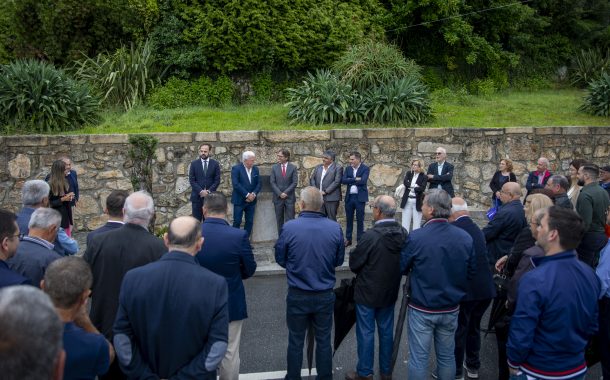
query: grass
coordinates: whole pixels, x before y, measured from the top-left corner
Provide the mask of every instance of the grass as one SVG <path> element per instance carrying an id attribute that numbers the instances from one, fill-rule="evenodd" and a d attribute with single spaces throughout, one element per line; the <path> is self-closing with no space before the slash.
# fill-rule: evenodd
<path id="1" fill-rule="evenodd" d="M 610 126 L 610 118 L 591 116 L 577 111 L 585 92 L 573 89 L 558 89 L 531 92 L 521 91 L 508 91 L 483 97 L 457 93 L 446 90 L 434 93 L 433 99 L 434 121 L 419 126 L 436 128 L 457 127 L 492 128 L 532 126 Z M 74 132 L 80 134 L 123 133 L 180 132 L 235 130 L 299 130 L 355 128 L 401 127 L 405 125 L 353 124 L 328 124 L 320 126 L 308 124 L 291 124 L 286 115 L 288 110 L 281 104 L 254 104 L 221 108 L 200 107 L 160 110 L 144 107 L 136 108 L 126 113 L 115 111 L 107 111 L 103 116 L 104 121 L 100 125 L 81 129 Z"/>

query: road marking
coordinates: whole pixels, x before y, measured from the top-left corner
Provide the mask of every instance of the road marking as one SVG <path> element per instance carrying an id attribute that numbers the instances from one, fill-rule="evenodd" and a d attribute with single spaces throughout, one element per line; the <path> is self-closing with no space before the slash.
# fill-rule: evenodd
<path id="1" fill-rule="evenodd" d="M 284 379 L 287 372 L 285 371 L 277 371 L 273 372 L 264 372 L 244 374 L 239 374 L 239 380 L 265 380 L 280 379 Z M 301 371 L 301 375 L 303 378 L 305 380 L 309 378 L 310 374 L 308 369 L 304 369 Z M 317 374 L 316 368 L 312 368 L 311 375 L 312 380 Z"/>

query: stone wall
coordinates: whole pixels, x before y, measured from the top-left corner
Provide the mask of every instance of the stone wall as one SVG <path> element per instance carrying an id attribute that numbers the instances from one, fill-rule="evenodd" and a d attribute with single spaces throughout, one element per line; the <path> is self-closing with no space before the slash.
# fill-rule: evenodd
<path id="1" fill-rule="evenodd" d="M 160 140 L 154 167 L 154 193 L 157 209 L 157 222 L 163 226 L 175 215 L 190 215 L 188 170 L 190 162 L 197 156 L 198 144 L 208 141 L 214 145 L 214 158 L 220 162 L 222 169 L 221 191 L 231 194 L 230 167 L 238 162 L 242 151 L 251 150 L 255 152 L 262 175 L 269 175 L 278 148 L 288 148 L 292 154 L 292 161 L 299 168 L 299 187 L 306 185 L 313 167 L 321 162 L 320 155 L 327 148 L 338 152 L 337 161 L 345 166 L 350 150 L 361 151 L 365 163 L 371 167 L 369 186 L 371 197 L 381 194 L 392 194 L 396 186 L 400 184 L 413 157 L 423 158 L 428 166 L 437 146 L 446 147 L 449 161 L 456 166 L 454 181 L 456 193 L 466 198 L 473 209 L 488 208 L 491 193 L 488 184 L 501 158 L 508 157 L 514 161 L 514 171 L 523 184 L 529 170 L 533 170 L 538 157 L 542 155 L 550 159 L 552 172 L 566 174 L 570 160 L 579 157 L 590 159 L 599 164 L 609 164 L 610 127 L 567 127 L 498 129 L 440 129 L 418 128 L 391 129 L 286 131 L 233 131 L 227 132 L 154 134 Z M 43 179 L 48 172 L 52 161 L 64 153 L 72 157 L 79 179 L 81 198 L 75 214 L 76 225 L 83 229 L 95 229 L 106 221 L 102 213 L 104 200 L 112 189 L 131 189 L 128 135 L 36 136 L 0 137 L 0 148 L 3 158 L 0 168 L 0 207 L 16 210 L 20 207 L 20 191 L 24 181 L 31 179 Z M 277 236 L 269 192 L 259 196 L 255 226 L 255 240 L 269 240 Z"/>

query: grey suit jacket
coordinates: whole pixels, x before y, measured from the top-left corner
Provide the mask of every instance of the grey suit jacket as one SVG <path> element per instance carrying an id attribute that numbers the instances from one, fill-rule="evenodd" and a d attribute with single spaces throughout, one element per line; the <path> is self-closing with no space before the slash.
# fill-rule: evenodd
<path id="1" fill-rule="evenodd" d="M 271 187 L 274 194 L 272 202 L 277 203 L 283 201 L 279 197 L 281 193 L 286 193 L 288 196 L 286 200 L 296 202 L 295 191 L 298 181 L 297 169 L 295 165 L 289 162 L 288 161 L 286 168 L 286 175 L 284 178 L 282 175 L 281 167 L 279 163 L 272 166 L 270 181 Z"/>
<path id="2" fill-rule="evenodd" d="M 322 190 L 327 194 L 323 196 L 324 200 L 329 202 L 342 200 L 341 187 L 341 181 L 343 174 L 343 168 L 335 163 L 333 163 L 328 169 L 326 174 L 322 182 Z M 314 170 L 310 178 L 310 185 L 320 189 L 320 181 L 324 165 L 320 164 Z"/>

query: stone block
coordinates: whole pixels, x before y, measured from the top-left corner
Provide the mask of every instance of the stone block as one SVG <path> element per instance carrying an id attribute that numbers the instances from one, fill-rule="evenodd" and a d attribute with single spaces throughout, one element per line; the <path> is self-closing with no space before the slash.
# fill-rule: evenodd
<path id="1" fill-rule="evenodd" d="M 84 218 L 86 222 L 86 226 L 89 231 L 94 230 L 104 225 L 108 220 L 108 215 L 105 214 L 101 215 Z"/>
<path id="2" fill-rule="evenodd" d="M 81 217 L 87 215 L 97 215 L 101 214 L 100 208 L 97 200 L 92 197 L 94 196 L 88 195 L 81 195 L 78 202 L 78 207 L 74 207 L 75 216 Z"/>
<path id="3" fill-rule="evenodd" d="M 129 144 L 129 136 L 126 134 L 109 134 L 107 135 L 89 135 L 89 144 Z"/>
<path id="4" fill-rule="evenodd" d="M 590 128 L 588 127 L 574 126 L 570 126 L 566 127 L 562 127 L 562 131 L 564 135 L 577 135 L 586 136 L 590 134 Z"/>
<path id="5" fill-rule="evenodd" d="M 495 136 L 504 135 L 504 129 L 485 129 L 482 133 L 486 136 Z"/>
<path id="6" fill-rule="evenodd" d="M 475 128 L 452 128 L 451 131 L 452 135 L 458 137 L 477 138 L 483 136 L 483 132 L 481 129 Z"/>
<path id="7" fill-rule="evenodd" d="M 415 137 L 441 137 L 449 135 L 450 129 L 442 128 L 416 128 L 415 131 Z"/>
<path id="8" fill-rule="evenodd" d="M 109 171 L 99 172 L 96 177 L 98 180 L 103 179 L 111 179 L 124 178 L 122 171 L 118 170 L 111 170 Z"/>
<path id="9" fill-rule="evenodd" d="M 405 138 L 411 136 L 411 132 L 412 128 L 385 128 L 383 129 L 368 129 L 364 130 L 365 135 L 367 139 L 384 139 Z"/>
<path id="10" fill-rule="evenodd" d="M 106 186 L 111 189 L 133 191 L 133 187 L 131 181 L 128 179 L 119 179 L 119 180 L 107 182 Z"/>
<path id="11" fill-rule="evenodd" d="M 463 184 L 463 186 L 464 188 L 469 190 L 480 191 L 480 188 L 478 184 L 474 182 L 468 181 Z"/>
<path id="12" fill-rule="evenodd" d="M 334 139 L 362 139 L 363 137 L 363 130 L 361 129 L 337 129 L 332 131 Z"/>
<path id="13" fill-rule="evenodd" d="M 310 169 L 322 163 L 322 161 L 321 157 L 310 156 L 306 156 L 302 158 L 302 163 L 304 168 L 306 169 Z"/>
<path id="14" fill-rule="evenodd" d="M 191 166 L 189 165 L 191 164 L 182 163 L 178 163 L 176 167 L 176 175 L 186 175 L 187 173 L 187 167 Z"/>
<path id="15" fill-rule="evenodd" d="M 610 154 L 610 150 L 609 152 L 610 147 L 607 143 L 606 145 L 601 145 L 596 147 L 594 153 L 593 152 L 593 157 L 598 158 L 602 158 L 606 159 L 604 161 L 608 160 L 607 159 Z M 606 164 L 606 162 L 603 163 Z"/>
<path id="16" fill-rule="evenodd" d="M 399 178 L 402 172 L 402 168 L 383 164 L 371 165 L 370 170 L 369 181 L 375 186 L 396 186 L 400 180 Z"/>
<path id="17" fill-rule="evenodd" d="M 419 142 L 417 148 L 417 153 L 432 153 L 436 152 L 436 147 L 441 147 L 445 148 L 448 154 L 458 154 L 462 153 L 463 146 L 456 144 L 447 144 L 432 142 Z"/>
<path id="18" fill-rule="evenodd" d="M 266 141 L 276 143 L 289 143 L 317 141 L 323 141 L 330 140 L 331 131 L 327 130 L 311 131 L 303 132 L 305 131 L 265 131 L 261 132 L 262 136 Z"/>
<path id="19" fill-rule="evenodd" d="M 215 132 L 196 132 L 194 135 L 194 141 L 200 143 L 210 142 L 214 142 L 217 141 L 217 133 Z"/>
<path id="20" fill-rule="evenodd" d="M 189 202 L 177 209 L 174 216 L 174 217 L 185 216 L 191 216 L 192 211 L 192 207 L 191 202 Z"/>
<path id="21" fill-rule="evenodd" d="M 259 141 L 259 131 L 224 131 L 222 132 L 218 132 L 219 141 L 224 142 L 238 142 L 255 141 Z"/>
<path id="22" fill-rule="evenodd" d="M 165 151 L 162 147 L 158 147 L 155 151 L 156 161 L 159 163 L 164 163 L 166 160 Z"/>
<path id="23" fill-rule="evenodd" d="M 6 146 L 15 147 L 26 147 L 41 146 L 45 146 L 49 145 L 47 136 L 32 135 L 25 137 L 17 136 L 13 137 L 13 136 L 5 138 L 5 142 Z"/>
<path id="24" fill-rule="evenodd" d="M 605 126 L 601 127 L 590 127 L 590 132 L 591 134 L 600 135 L 610 135 L 610 127 L 608 126 Z M 0 142 L 0 147 L 1 145 L 1 140 Z"/>
<path id="25" fill-rule="evenodd" d="M 467 176 L 471 178 L 476 179 L 480 178 L 481 173 L 480 169 L 478 165 L 470 164 L 465 164 L 463 167 L 464 171 Z"/>
<path id="26" fill-rule="evenodd" d="M 188 177 L 178 177 L 176 180 L 175 189 L 174 193 L 178 194 L 181 194 L 191 189 L 191 186 Z"/>
<path id="27" fill-rule="evenodd" d="M 192 133 L 153 133 L 151 135 L 157 138 L 160 143 L 192 143 L 193 139 Z"/>
<path id="28" fill-rule="evenodd" d="M 27 179 L 31 174 L 31 161 L 29 157 L 23 154 L 17 154 L 17 156 L 13 159 L 8 162 L 8 170 L 11 177 L 16 179 L 20 178 L 23 179 Z"/>
<path id="29" fill-rule="evenodd" d="M 491 160 L 492 156 L 492 146 L 484 143 L 480 144 L 473 144 L 469 146 L 465 151 L 465 161 L 487 161 Z"/>
<path id="30" fill-rule="evenodd" d="M 560 135 L 562 132 L 562 128 L 556 127 L 539 127 L 534 129 L 536 135 Z"/>
<path id="31" fill-rule="evenodd" d="M 214 153 L 217 154 L 222 154 L 227 152 L 227 148 L 220 146 L 216 147 L 214 147 Z"/>
<path id="32" fill-rule="evenodd" d="M 508 127 L 510 128 L 505 128 L 505 134 L 533 134 L 534 132 L 534 128 L 532 127 Z"/>

